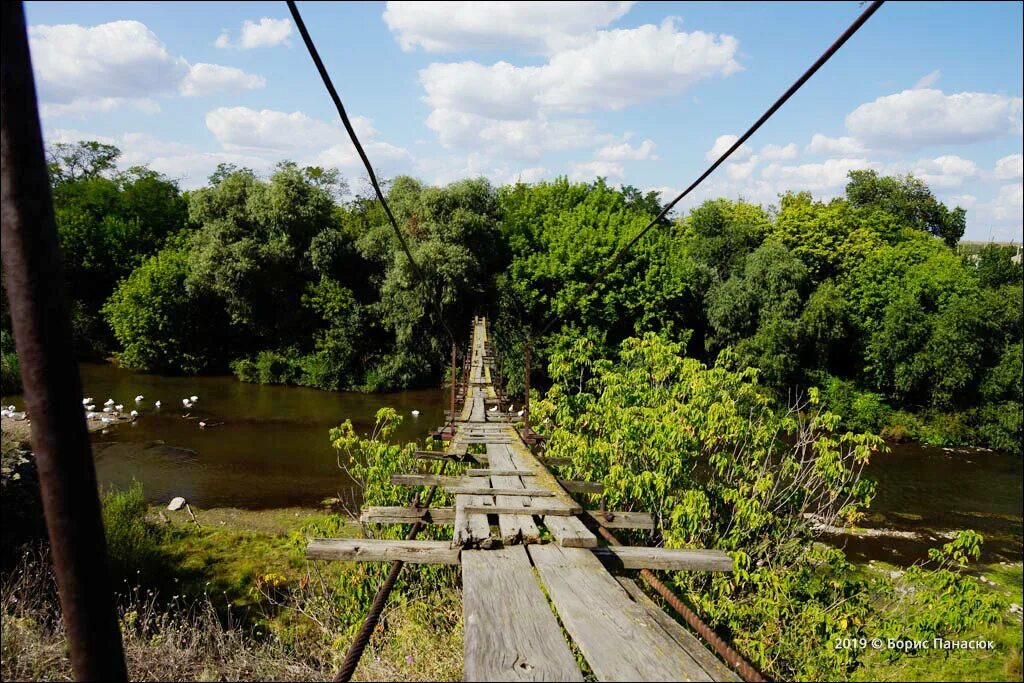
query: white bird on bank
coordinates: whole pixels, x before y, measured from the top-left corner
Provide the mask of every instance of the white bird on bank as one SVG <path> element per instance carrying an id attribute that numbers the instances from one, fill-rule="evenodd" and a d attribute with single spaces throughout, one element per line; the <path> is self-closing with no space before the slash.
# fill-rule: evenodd
<path id="1" fill-rule="evenodd" d="M 521 409 L 521 410 L 518 411 L 517 416 L 522 417 L 526 411 Z"/>
<path id="2" fill-rule="evenodd" d="M 118 404 L 114 406 L 114 407 L 117 412 L 121 412 L 122 411 L 124 407 L 123 404 Z"/>
<path id="3" fill-rule="evenodd" d="M 199 399 L 199 397 L 195 395 L 191 395 L 190 399 L 193 403 L 198 401 Z"/>
<path id="4" fill-rule="evenodd" d="M 105 406 L 102 411 L 104 413 L 109 413 L 113 411 L 113 407 L 111 406 Z"/>
<path id="5" fill-rule="evenodd" d="M 156 400 L 154 405 L 155 405 L 156 408 L 160 408 L 162 404 L 160 400 Z"/>
<path id="6" fill-rule="evenodd" d="M 113 419 L 110 418 L 102 415 L 101 419 L 102 423 L 107 424 L 113 423 Z"/>
<path id="7" fill-rule="evenodd" d="M 414 410 L 411 411 L 412 416 L 416 417 L 419 416 L 420 412 L 420 411 L 414 409 Z"/>
<path id="8" fill-rule="evenodd" d="M 144 396 L 142 395 L 137 395 L 134 400 L 135 400 L 136 403 L 141 402 L 144 398 Z"/>
<path id="9" fill-rule="evenodd" d="M 111 398 L 108 398 L 104 403 L 105 406 L 110 406 L 114 405 L 115 401 Z"/>
<path id="10" fill-rule="evenodd" d="M 15 410 L 15 406 L 13 405 L 9 405 L 8 404 L 7 409 L 10 412 L 14 412 Z"/>
<path id="11" fill-rule="evenodd" d="M 82 405 L 86 405 L 92 402 L 94 400 L 90 397 L 86 398 L 82 398 Z"/>
<path id="12" fill-rule="evenodd" d="M 139 414 L 137 410 L 133 410 L 129 413 L 132 418 L 136 418 L 140 415 Z"/>
<path id="13" fill-rule="evenodd" d="M 497 406 L 492 406 L 492 408 L 490 408 L 489 412 L 497 412 L 498 408 Z"/>
<path id="14" fill-rule="evenodd" d="M 199 427 L 201 428 L 205 428 L 207 425 L 205 421 L 200 421 L 199 423 Z"/>
<path id="15" fill-rule="evenodd" d="M 90 404 L 85 406 L 85 410 L 90 412 L 95 410 L 95 406 L 94 404 Z"/>
<path id="16" fill-rule="evenodd" d="M 187 408 L 190 408 L 192 404 L 190 400 L 187 398 L 183 398 L 182 401 L 183 406 Z"/>
<path id="17" fill-rule="evenodd" d="M 513 412 L 514 410 L 514 405 L 512 405 L 510 404 L 507 410 L 507 412 Z"/>

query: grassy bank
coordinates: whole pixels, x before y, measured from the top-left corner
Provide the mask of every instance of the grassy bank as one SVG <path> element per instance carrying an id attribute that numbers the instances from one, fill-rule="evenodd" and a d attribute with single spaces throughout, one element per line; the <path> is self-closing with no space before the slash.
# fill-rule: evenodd
<path id="1" fill-rule="evenodd" d="M 185 511 L 172 512 L 145 507 L 137 491 L 106 496 L 105 513 L 127 661 L 132 679 L 165 680 L 323 680 L 332 677 L 365 610 L 364 603 L 380 581 L 374 572 L 338 563 L 308 564 L 303 557 L 305 535 L 329 528 L 336 536 L 359 534 L 359 529 L 316 509 L 250 511 L 233 509 L 195 510 L 199 527 Z M 426 593 L 409 586 L 392 599 L 355 675 L 358 680 L 461 680 L 461 604 L 458 590 Z M 2 679 L 7 680 L 69 680 L 71 675 L 52 577 L 43 551 L 26 549 L 18 565 L 3 576 Z"/>

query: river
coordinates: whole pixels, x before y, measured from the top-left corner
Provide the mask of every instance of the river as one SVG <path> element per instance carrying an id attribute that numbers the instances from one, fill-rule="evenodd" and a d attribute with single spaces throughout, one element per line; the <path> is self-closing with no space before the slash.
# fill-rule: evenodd
<path id="1" fill-rule="evenodd" d="M 158 504 L 180 495 L 200 507 L 268 508 L 317 505 L 327 497 L 352 498 L 353 486 L 340 469 L 328 439 L 328 430 L 349 418 L 360 433 L 371 430 L 378 409 L 392 407 L 404 418 L 395 439 L 405 442 L 423 439 L 427 431 L 441 424 L 446 394 L 440 389 L 371 394 L 240 383 L 233 377 L 172 377 L 143 374 L 103 364 L 83 363 L 79 366 L 85 392 L 100 404 L 109 397 L 139 411 L 139 420 L 93 436 L 98 477 L 102 486 L 122 487 L 137 479 L 149 499 Z M 901 563 L 922 559 L 949 531 L 971 527 L 985 535 L 985 559 L 1020 561 L 1022 554 L 1022 508 L 1024 473 L 1022 458 L 978 449 L 946 449 L 915 444 L 902 444 L 873 459 L 866 474 L 878 482 L 878 491 L 864 526 L 884 530 L 884 535 L 834 538 L 855 559 L 878 559 Z M 191 410 L 183 409 L 181 399 L 195 394 L 200 399 Z M 21 407 L 20 396 L 2 400 Z M 133 399 L 137 394 L 145 397 L 137 406 Z M 200 420 L 215 426 L 199 427 Z"/>

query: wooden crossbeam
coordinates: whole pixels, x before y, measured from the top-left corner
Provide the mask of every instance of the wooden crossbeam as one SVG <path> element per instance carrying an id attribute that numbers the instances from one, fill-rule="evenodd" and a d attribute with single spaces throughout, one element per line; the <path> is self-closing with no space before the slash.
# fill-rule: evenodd
<path id="1" fill-rule="evenodd" d="M 725 552 L 714 550 L 676 549 L 635 546 L 609 546 L 592 549 L 594 553 L 606 566 L 619 569 L 653 569 L 679 571 L 704 571 L 727 572 L 734 570 L 732 558 Z"/>
<path id="2" fill-rule="evenodd" d="M 565 547 L 595 548 L 598 544 L 596 536 L 575 516 L 545 516 L 544 523 L 558 544 Z"/>
<path id="3" fill-rule="evenodd" d="M 408 524 L 420 521 L 435 525 L 450 525 L 454 523 L 455 509 L 450 507 L 438 507 L 426 508 L 418 511 L 405 507 L 372 506 L 364 509 L 360 517 L 361 523 L 400 524 Z M 606 520 L 603 511 L 587 510 L 584 514 L 606 528 L 651 530 L 655 528 L 654 520 L 648 513 L 611 511 L 612 521 Z M 517 512 L 535 515 L 551 515 L 556 514 L 549 511 L 538 512 L 538 508 L 524 509 L 520 504 L 513 509 Z M 488 512 L 500 513 L 507 509 L 497 506 L 486 507 Z M 560 508 L 561 514 L 565 514 L 565 508 Z M 478 512 L 481 508 L 469 507 Z"/>
<path id="4" fill-rule="evenodd" d="M 602 484 L 594 482 L 575 480 L 571 480 L 558 478 L 558 481 L 564 489 L 572 493 L 595 494 L 601 495 L 604 491 L 604 488 Z"/>
<path id="5" fill-rule="evenodd" d="M 314 538 L 309 542 L 306 552 L 307 559 L 364 562 L 378 562 L 399 560 L 412 563 L 458 565 L 460 549 L 451 547 L 449 541 L 359 539 L 332 539 Z"/>
<path id="6" fill-rule="evenodd" d="M 555 493 L 547 489 L 539 488 L 501 488 L 486 486 L 464 485 L 443 486 L 443 488 L 448 492 L 455 494 L 509 496 L 532 497 L 554 497 Z"/>
<path id="7" fill-rule="evenodd" d="M 525 476 L 527 477 L 534 476 L 533 472 L 529 470 L 511 469 L 469 469 L 465 474 L 470 477 L 488 477 L 492 476 L 507 477 Z"/>

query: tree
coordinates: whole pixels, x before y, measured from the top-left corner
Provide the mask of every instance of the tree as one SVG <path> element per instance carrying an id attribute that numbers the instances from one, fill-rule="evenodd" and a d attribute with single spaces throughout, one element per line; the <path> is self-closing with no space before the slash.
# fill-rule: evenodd
<path id="1" fill-rule="evenodd" d="M 963 235 L 966 227 L 966 212 L 960 206 L 951 210 L 936 199 L 925 183 L 910 175 L 881 177 L 874 170 L 852 170 L 849 174 L 850 180 L 846 188 L 846 196 L 854 207 L 874 206 L 883 209 L 905 221 L 909 226 L 926 231 L 941 239 L 951 248 L 955 247 Z"/>
<path id="2" fill-rule="evenodd" d="M 74 143 L 56 143 L 47 147 L 47 160 L 52 184 L 59 185 L 66 182 L 98 177 L 113 170 L 122 152 L 116 146 L 95 141 L 81 141 Z"/>

